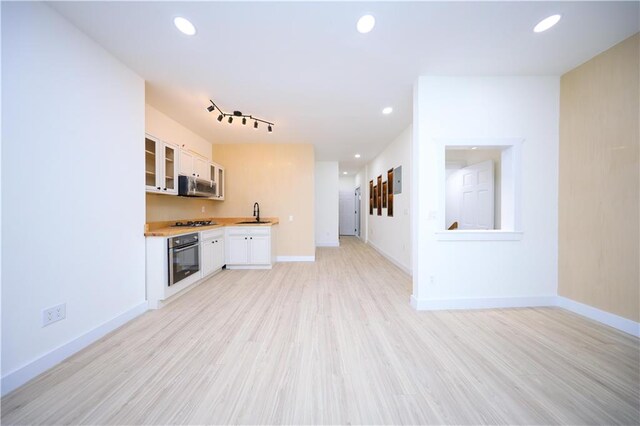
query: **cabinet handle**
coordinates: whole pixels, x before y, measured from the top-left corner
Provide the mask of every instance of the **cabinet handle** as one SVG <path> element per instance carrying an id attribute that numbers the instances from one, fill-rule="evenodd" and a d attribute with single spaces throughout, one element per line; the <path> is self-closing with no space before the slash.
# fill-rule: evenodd
<path id="1" fill-rule="evenodd" d="M 164 188 L 165 192 L 167 189 L 168 188 Z"/>
<path id="2" fill-rule="evenodd" d="M 249 238 L 252 239 L 252 237 Z"/>
<path id="3" fill-rule="evenodd" d="M 160 188 L 162 187 L 157 187 L 158 190 L 162 189 Z"/>

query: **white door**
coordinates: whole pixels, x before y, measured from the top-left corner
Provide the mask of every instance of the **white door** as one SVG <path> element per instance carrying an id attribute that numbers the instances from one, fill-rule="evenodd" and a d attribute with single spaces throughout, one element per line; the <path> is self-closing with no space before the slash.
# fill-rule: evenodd
<path id="1" fill-rule="evenodd" d="M 460 229 L 494 229 L 494 167 L 492 159 L 484 162 L 469 166 L 459 171 L 460 195 Z"/>
<path id="2" fill-rule="evenodd" d="M 210 240 L 202 243 L 202 252 L 201 256 L 202 266 L 202 272 L 203 276 L 207 276 L 215 271 L 215 240 Z"/>
<path id="3" fill-rule="evenodd" d="M 350 191 L 346 192 L 341 192 L 339 200 L 339 235 L 355 235 L 355 217 L 356 213 L 355 206 L 355 197 L 353 192 Z"/>
<path id="4" fill-rule="evenodd" d="M 214 249 L 214 270 L 220 269 L 224 266 L 225 262 L 225 254 L 224 237 L 220 237 L 220 238 L 215 240 Z"/>
<path id="5" fill-rule="evenodd" d="M 270 237 L 260 237 L 254 236 L 250 238 L 250 264 L 270 264 Z"/>
<path id="6" fill-rule="evenodd" d="M 194 159 L 193 155 L 188 152 L 184 150 L 180 150 L 180 161 L 179 174 L 187 176 L 195 176 L 193 169 L 193 159 Z"/>
<path id="7" fill-rule="evenodd" d="M 229 236 L 228 241 L 228 259 L 227 263 L 231 265 L 248 264 L 249 262 L 249 252 L 248 237 L 242 236 Z"/>
<path id="8" fill-rule="evenodd" d="M 358 186 L 355 191 L 355 235 L 359 237 L 360 237 L 360 217 L 361 195 L 361 190 Z"/>

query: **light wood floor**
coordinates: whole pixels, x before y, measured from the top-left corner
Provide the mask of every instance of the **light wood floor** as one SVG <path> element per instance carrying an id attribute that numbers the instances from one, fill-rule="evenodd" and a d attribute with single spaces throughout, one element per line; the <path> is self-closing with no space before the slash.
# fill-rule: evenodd
<path id="1" fill-rule="evenodd" d="M 343 238 L 341 248 L 319 248 L 316 263 L 280 263 L 272 271 L 225 271 L 163 309 L 148 312 L 2 399 L 2 424 L 374 424 L 640 424 L 639 341 L 634 338 L 555 308 L 436 312 L 415 312 L 409 305 L 411 279 L 355 238 Z"/>

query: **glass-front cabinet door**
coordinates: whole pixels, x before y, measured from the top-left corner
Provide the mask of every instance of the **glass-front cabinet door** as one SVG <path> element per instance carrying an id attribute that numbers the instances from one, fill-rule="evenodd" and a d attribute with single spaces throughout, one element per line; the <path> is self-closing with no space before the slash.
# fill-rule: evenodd
<path id="1" fill-rule="evenodd" d="M 217 191 L 218 199 L 223 200 L 224 200 L 224 187 L 225 183 L 224 168 L 220 166 L 217 166 L 217 177 L 216 181 L 217 187 Z"/>
<path id="2" fill-rule="evenodd" d="M 177 194 L 177 173 L 178 163 L 177 152 L 177 148 L 171 145 L 164 143 L 164 184 L 162 188 L 162 192 L 173 194 Z"/>
<path id="3" fill-rule="evenodd" d="M 145 140 L 145 188 L 147 192 L 151 192 L 177 195 L 178 191 L 178 185 L 177 181 L 178 171 L 178 147 L 164 142 L 150 135 L 146 135 Z"/>
<path id="4" fill-rule="evenodd" d="M 147 136 L 145 139 L 145 182 L 146 190 L 149 191 L 158 192 L 160 188 L 158 181 L 158 159 L 159 155 L 158 150 L 158 145 L 157 141 Z"/>

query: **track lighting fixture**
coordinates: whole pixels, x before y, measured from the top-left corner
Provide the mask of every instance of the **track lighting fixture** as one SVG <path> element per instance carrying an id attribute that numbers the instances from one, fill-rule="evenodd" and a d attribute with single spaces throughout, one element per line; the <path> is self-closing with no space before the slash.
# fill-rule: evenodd
<path id="1" fill-rule="evenodd" d="M 207 112 L 213 112 L 217 109 L 220 113 L 217 119 L 220 123 L 225 117 L 228 117 L 228 123 L 232 124 L 234 117 L 242 118 L 242 125 L 246 125 L 247 119 L 254 120 L 254 124 L 253 128 L 257 130 L 258 128 L 258 122 L 262 122 L 268 125 L 267 130 L 272 133 L 275 124 L 250 115 L 244 114 L 239 111 L 233 111 L 233 113 L 227 113 L 223 111 L 210 99 L 211 105 L 207 107 Z"/>

